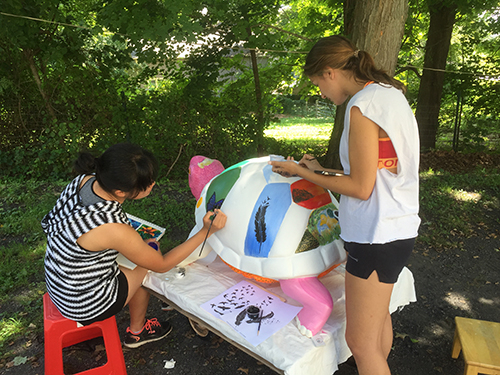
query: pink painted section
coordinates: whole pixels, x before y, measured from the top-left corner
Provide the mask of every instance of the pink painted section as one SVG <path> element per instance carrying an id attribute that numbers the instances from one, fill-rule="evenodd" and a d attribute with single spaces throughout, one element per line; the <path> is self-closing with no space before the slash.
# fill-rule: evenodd
<path id="1" fill-rule="evenodd" d="M 333 301 L 329 291 L 316 277 L 307 277 L 305 278 L 300 278 L 280 280 L 280 284 L 283 292 L 303 305 L 303 309 L 299 312 L 298 317 L 300 324 L 307 328 L 311 332 L 313 336 L 320 331 L 330 315 L 333 308 Z"/>
<path id="2" fill-rule="evenodd" d="M 190 162 L 189 169 L 189 185 L 192 193 L 197 200 L 199 199 L 202 191 L 205 185 L 214 177 L 218 175 L 224 171 L 224 167 L 221 162 L 215 159 L 211 159 L 203 156 L 198 156 L 193 157 Z"/>

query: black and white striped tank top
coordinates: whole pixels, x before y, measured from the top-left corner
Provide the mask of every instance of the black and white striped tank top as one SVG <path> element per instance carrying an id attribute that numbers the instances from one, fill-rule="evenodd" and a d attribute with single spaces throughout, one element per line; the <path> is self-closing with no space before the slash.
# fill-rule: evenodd
<path id="1" fill-rule="evenodd" d="M 86 321 L 96 317 L 108 309 L 116 300 L 118 292 L 117 276 L 120 272 L 116 260 L 118 252 L 112 249 L 94 252 L 86 250 L 79 246 L 76 241 L 80 236 L 101 225 L 108 223 L 120 223 L 131 225 L 119 202 L 96 199 L 96 203 L 86 205 L 82 202 L 79 186 L 85 175 L 81 175 L 74 179 L 65 189 L 59 198 L 55 206 L 42 220 L 42 227 L 47 236 L 47 246 L 45 258 L 45 277 L 47 290 L 52 300 L 64 317 L 77 321 Z"/>

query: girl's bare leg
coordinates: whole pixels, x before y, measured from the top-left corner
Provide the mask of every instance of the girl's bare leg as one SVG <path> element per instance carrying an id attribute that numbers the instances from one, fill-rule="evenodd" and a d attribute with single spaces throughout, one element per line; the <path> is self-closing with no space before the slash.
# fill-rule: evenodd
<path id="1" fill-rule="evenodd" d="M 122 267 L 120 268 L 127 278 L 129 286 L 129 290 L 126 304 L 129 306 L 130 320 L 130 329 L 135 332 L 140 331 L 143 327 L 148 306 L 150 295 L 148 291 L 141 287 L 143 279 L 147 273 L 147 270 L 141 267 L 137 267 L 133 270 Z"/>
<path id="2" fill-rule="evenodd" d="M 346 273 L 346 314 L 347 318 L 346 341 L 356 361 L 357 368 L 360 375 L 389 375 L 390 371 L 387 362 L 387 357 L 391 349 L 393 335 L 391 318 L 389 312 L 389 305 L 393 284 L 380 283 L 376 271 L 367 280 Z"/>
<path id="3" fill-rule="evenodd" d="M 388 312 L 387 314 L 387 318 L 385 322 L 384 329 L 381 340 L 381 346 L 383 350 L 385 358 L 387 359 L 390 353 L 392 347 L 393 341 L 393 333 L 392 320 L 391 316 Z"/>

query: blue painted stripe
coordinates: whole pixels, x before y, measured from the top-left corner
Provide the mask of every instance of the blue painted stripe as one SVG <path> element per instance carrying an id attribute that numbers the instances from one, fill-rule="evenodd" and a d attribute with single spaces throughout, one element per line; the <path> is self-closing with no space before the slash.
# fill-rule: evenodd
<path id="1" fill-rule="evenodd" d="M 254 207 L 250 220 L 245 243 L 245 255 L 257 257 L 267 257 L 273 245 L 284 218 L 292 202 L 290 184 L 286 183 L 273 183 L 266 186 L 261 193 Z"/>

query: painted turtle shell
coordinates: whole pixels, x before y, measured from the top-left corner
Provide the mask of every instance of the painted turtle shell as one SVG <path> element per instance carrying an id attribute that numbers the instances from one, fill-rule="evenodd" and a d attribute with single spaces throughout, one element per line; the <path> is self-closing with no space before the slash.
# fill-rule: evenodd
<path id="1" fill-rule="evenodd" d="M 268 157 L 249 159 L 228 168 L 213 178 L 205 185 L 197 202 L 195 211 L 196 225 L 192 233 L 198 231 L 202 226 L 202 219 L 207 212 L 219 207 L 228 217 L 225 227 L 209 237 L 204 249 L 204 253 L 212 249 L 230 266 L 245 273 L 273 279 L 288 279 L 300 277 L 316 276 L 344 261 L 346 257 L 338 223 L 338 202 L 329 191 L 306 180 L 297 177 L 287 178 L 273 172 Z M 197 249 L 193 254 L 201 251 Z"/>

